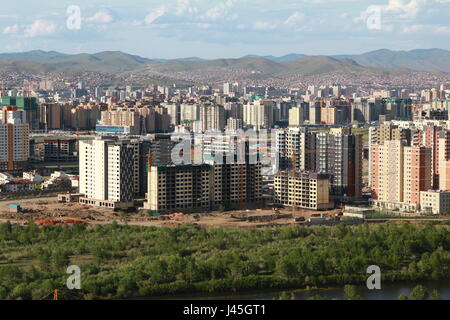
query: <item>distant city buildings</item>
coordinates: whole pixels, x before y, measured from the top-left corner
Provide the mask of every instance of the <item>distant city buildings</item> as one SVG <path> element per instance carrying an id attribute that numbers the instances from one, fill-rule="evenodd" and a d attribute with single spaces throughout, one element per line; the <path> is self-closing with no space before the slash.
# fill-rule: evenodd
<path id="1" fill-rule="evenodd" d="M 81 203 L 119 210 L 133 208 L 146 200 L 145 208 L 158 213 L 204 211 L 228 208 L 236 209 L 262 205 L 262 172 L 267 183 L 265 197 L 289 207 L 313 210 L 325 210 L 351 202 L 376 205 L 380 210 L 398 210 L 436 214 L 448 211 L 446 203 L 450 185 L 450 92 L 446 84 L 433 88 L 389 87 L 380 83 L 351 84 L 343 85 L 329 79 L 324 83 L 304 82 L 295 87 L 279 86 L 265 81 L 237 82 L 234 74 L 225 76 L 216 82 L 198 86 L 191 85 L 103 86 L 100 80 L 80 79 L 63 83 L 57 79 L 42 78 L 33 85 L 33 89 L 7 88 L 1 90 L 3 107 L 0 117 L 0 163 L 2 171 L 25 171 L 31 154 L 33 165 L 45 162 L 56 164 L 79 161 Z M 193 144 L 190 155 L 201 162 L 174 164 L 172 151 L 184 136 Z M 237 161 L 236 133 L 255 132 L 265 138 L 254 143 L 250 152 L 249 140 L 245 141 L 244 161 Z M 248 161 L 251 152 L 273 152 L 275 161 L 262 164 L 260 156 L 255 163 Z M 60 175 L 47 183 L 50 188 L 55 187 L 64 176 Z M 15 182 L 6 188 L 26 190 L 32 186 L 12 186 Z M 95 139 L 79 141 L 81 135 L 88 139 L 91 134 Z M 223 156 L 226 161 L 217 161 Z"/>

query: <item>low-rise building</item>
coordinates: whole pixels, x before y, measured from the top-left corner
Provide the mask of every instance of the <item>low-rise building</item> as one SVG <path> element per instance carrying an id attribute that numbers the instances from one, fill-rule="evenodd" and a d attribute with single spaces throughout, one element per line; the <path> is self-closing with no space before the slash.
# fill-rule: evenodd
<path id="1" fill-rule="evenodd" d="M 42 183 L 46 180 L 43 177 L 36 173 L 36 171 L 32 171 L 28 172 L 23 172 L 23 179 L 32 181 L 38 184 Z"/>
<path id="2" fill-rule="evenodd" d="M 423 191 L 420 193 L 421 205 L 421 212 L 428 214 L 445 214 L 450 213 L 450 191 L 441 191 L 432 190 L 428 191 Z"/>
<path id="3" fill-rule="evenodd" d="M 36 183 L 32 181 L 23 179 L 18 179 L 16 180 L 10 181 L 0 186 L 0 190 L 3 192 L 8 193 L 29 192 L 36 191 Z"/>

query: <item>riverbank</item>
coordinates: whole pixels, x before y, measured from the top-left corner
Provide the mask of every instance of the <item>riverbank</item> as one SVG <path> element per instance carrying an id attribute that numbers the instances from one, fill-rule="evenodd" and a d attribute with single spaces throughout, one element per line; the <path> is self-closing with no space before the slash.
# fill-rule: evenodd
<path id="1" fill-rule="evenodd" d="M 192 295 L 184 295 L 152 297 L 145 297 L 135 298 L 138 300 L 227 300 L 276 300 L 282 295 L 287 296 L 289 300 L 308 300 L 317 295 L 327 300 L 340 300 L 345 299 L 344 287 L 325 287 L 321 288 L 313 288 L 293 290 L 277 290 L 273 291 L 269 290 L 257 291 L 242 293 L 215 294 L 207 295 L 198 294 Z M 356 286 L 357 293 L 361 296 L 361 300 L 397 300 L 400 295 L 408 297 L 412 290 L 418 285 L 422 285 L 427 288 L 429 292 L 435 290 L 439 293 L 441 300 L 450 300 L 450 279 L 443 281 L 407 282 L 402 281 L 398 282 L 382 282 L 381 290 L 369 290 L 366 286 L 362 285 Z"/>

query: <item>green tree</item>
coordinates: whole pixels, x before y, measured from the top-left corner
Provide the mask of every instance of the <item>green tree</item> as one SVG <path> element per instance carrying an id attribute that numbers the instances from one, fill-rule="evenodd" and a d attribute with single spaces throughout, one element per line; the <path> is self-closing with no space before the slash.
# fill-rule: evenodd
<path id="1" fill-rule="evenodd" d="M 357 289 L 355 286 L 351 285 L 348 285 L 344 286 L 344 294 L 346 299 L 349 300 L 360 300 L 361 298 L 362 297 L 358 294 Z"/>
<path id="2" fill-rule="evenodd" d="M 427 288 L 422 285 L 418 285 L 411 291 L 410 296 L 412 300 L 425 300 L 429 297 L 429 293 L 427 289 Z"/>
<path id="3" fill-rule="evenodd" d="M 408 297 L 402 294 L 400 294 L 398 298 L 398 300 L 403 300 L 401 301 L 408 300 Z"/>
<path id="4" fill-rule="evenodd" d="M 290 294 L 286 292 L 282 292 L 278 297 L 277 300 L 293 300 L 295 299 L 295 295 L 292 293 Z"/>
<path id="5" fill-rule="evenodd" d="M 434 289 L 431 294 L 431 299 L 434 300 L 440 300 L 441 298 L 439 291 L 436 289 Z"/>
<path id="6" fill-rule="evenodd" d="M 64 269 L 68 267 L 70 263 L 70 259 L 68 253 L 61 250 L 58 250 L 54 252 L 51 257 L 51 262 L 53 267 L 58 270 Z"/>

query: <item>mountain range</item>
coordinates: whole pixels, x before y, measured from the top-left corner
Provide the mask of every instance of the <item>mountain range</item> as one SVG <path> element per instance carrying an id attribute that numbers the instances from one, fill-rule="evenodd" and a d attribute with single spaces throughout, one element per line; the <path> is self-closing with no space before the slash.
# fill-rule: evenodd
<path id="1" fill-rule="evenodd" d="M 235 59 L 217 59 L 209 60 L 193 57 L 168 60 L 169 59 L 150 59 L 117 51 L 107 51 L 94 54 L 66 54 L 53 51 L 43 51 L 39 50 L 17 53 L 6 53 L 0 54 L 0 71 L 37 73 L 44 72 L 73 72 L 88 71 L 115 74 L 130 72 L 184 73 L 199 72 L 240 71 L 245 70 L 256 75 L 300 74 L 313 75 L 339 71 L 358 72 L 367 71 L 371 72 L 401 70 L 430 71 L 450 72 L 450 51 L 439 49 L 422 49 L 407 51 L 394 51 L 386 49 L 382 49 L 358 55 L 312 56 L 301 54 L 289 54 L 282 57 L 250 55 Z"/>

